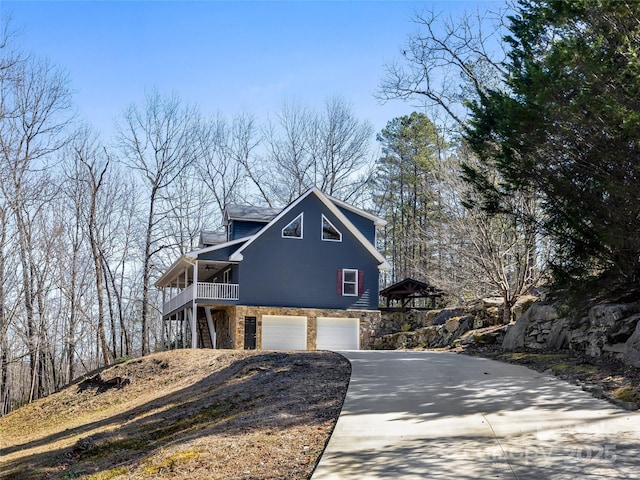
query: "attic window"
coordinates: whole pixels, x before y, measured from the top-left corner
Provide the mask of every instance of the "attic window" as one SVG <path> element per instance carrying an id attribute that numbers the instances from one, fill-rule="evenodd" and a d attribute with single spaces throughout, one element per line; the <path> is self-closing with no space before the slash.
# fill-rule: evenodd
<path id="1" fill-rule="evenodd" d="M 303 239 L 303 212 L 292 221 L 282 229 L 282 238 L 292 238 Z"/>
<path id="2" fill-rule="evenodd" d="M 322 240 L 327 241 L 331 241 L 342 242 L 342 235 L 340 231 L 322 214 Z"/>

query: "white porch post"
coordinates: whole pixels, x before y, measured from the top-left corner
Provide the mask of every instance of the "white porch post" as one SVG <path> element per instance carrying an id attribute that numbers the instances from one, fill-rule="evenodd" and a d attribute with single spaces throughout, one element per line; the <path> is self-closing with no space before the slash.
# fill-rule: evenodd
<path id="1" fill-rule="evenodd" d="M 165 329 L 167 318 L 166 320 L 164 309 L 165 302 L 166 296 L 166 288 L 162 287 L 162 312 L 161 316 L 162 320 L 161 329 L 161 351 L 165 351 Z"/>
<path id="2" fill-rule="evenodd" d="M 193 276 L 193 288 L 192 309 L 192 313 L 191 326 L 192 324 L 191 348 L 197 348 L 197 332 L 196 328 L 197 324 L 197 306 L 196 302 L 197 296 L 198 269 L 198 261 L 196 260 L 194 265 Z"/>
<path id="3" fill-rule="evenodd" d="M 186 341 L 187 325 L 186 321 L 187 321 L 186 309 L 181 310 L 181 315 L 182 323 L 181 321 L 182 331 L 181 346 L 182 348 L 186 348 Z"/>

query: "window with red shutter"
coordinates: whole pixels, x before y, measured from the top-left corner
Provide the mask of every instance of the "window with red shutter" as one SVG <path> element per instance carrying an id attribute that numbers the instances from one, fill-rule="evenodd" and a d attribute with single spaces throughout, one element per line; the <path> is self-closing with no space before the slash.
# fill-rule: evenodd
<path id="1" fill-rule="evenodd" d="M 352 269 L 342 269 L 342 296 L 358 296 L 358 270 Z"/>

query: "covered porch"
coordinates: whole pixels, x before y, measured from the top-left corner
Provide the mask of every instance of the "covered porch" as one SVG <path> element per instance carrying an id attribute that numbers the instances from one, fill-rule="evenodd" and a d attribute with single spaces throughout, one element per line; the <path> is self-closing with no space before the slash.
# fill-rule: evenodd
<path id="1" fill-rule="evenodd" d="M 205 303 L 220 302 L 224 304 L 235 304 L 239 299 L 239 284 L 230 282 L 233 262 L 225 262 L 200 260 L 183 255 L 154 285 L 162 290 L 163 301 L 162 316 L 167 316 L 195 303 Z"/>
<path id="2" fill-rule="evenodd" d="M 240 293 L 238 283 L 231 283 L 231 273 L 234 262 L 206 260 L 201 260 L 187 255 L 179 258 L 156 283 L 156 287 L 162 289 L 162 314 L 163 318 L 162 335 L 163 348 L 216 348 L 217 340 L 213 312 L 223 307 L 237 304 Z"/>

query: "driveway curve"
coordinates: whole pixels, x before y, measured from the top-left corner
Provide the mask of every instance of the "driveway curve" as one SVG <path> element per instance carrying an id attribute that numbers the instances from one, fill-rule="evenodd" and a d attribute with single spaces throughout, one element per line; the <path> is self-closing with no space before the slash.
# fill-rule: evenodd
<path id="1" fill-rule="evenodd" d="M 378 479 L 382 478 L 463 480 L 470 479 L 621 479 L 640 478 L 640 414 L 620 409 L 552 376 L 536 372 L 520 366 L 445 352 L 385 351 L 340 352 L 352 362 L 352 376 L 343 408 L 330 441 L 313 475 L 312 480 L 341 479 Z"/>

